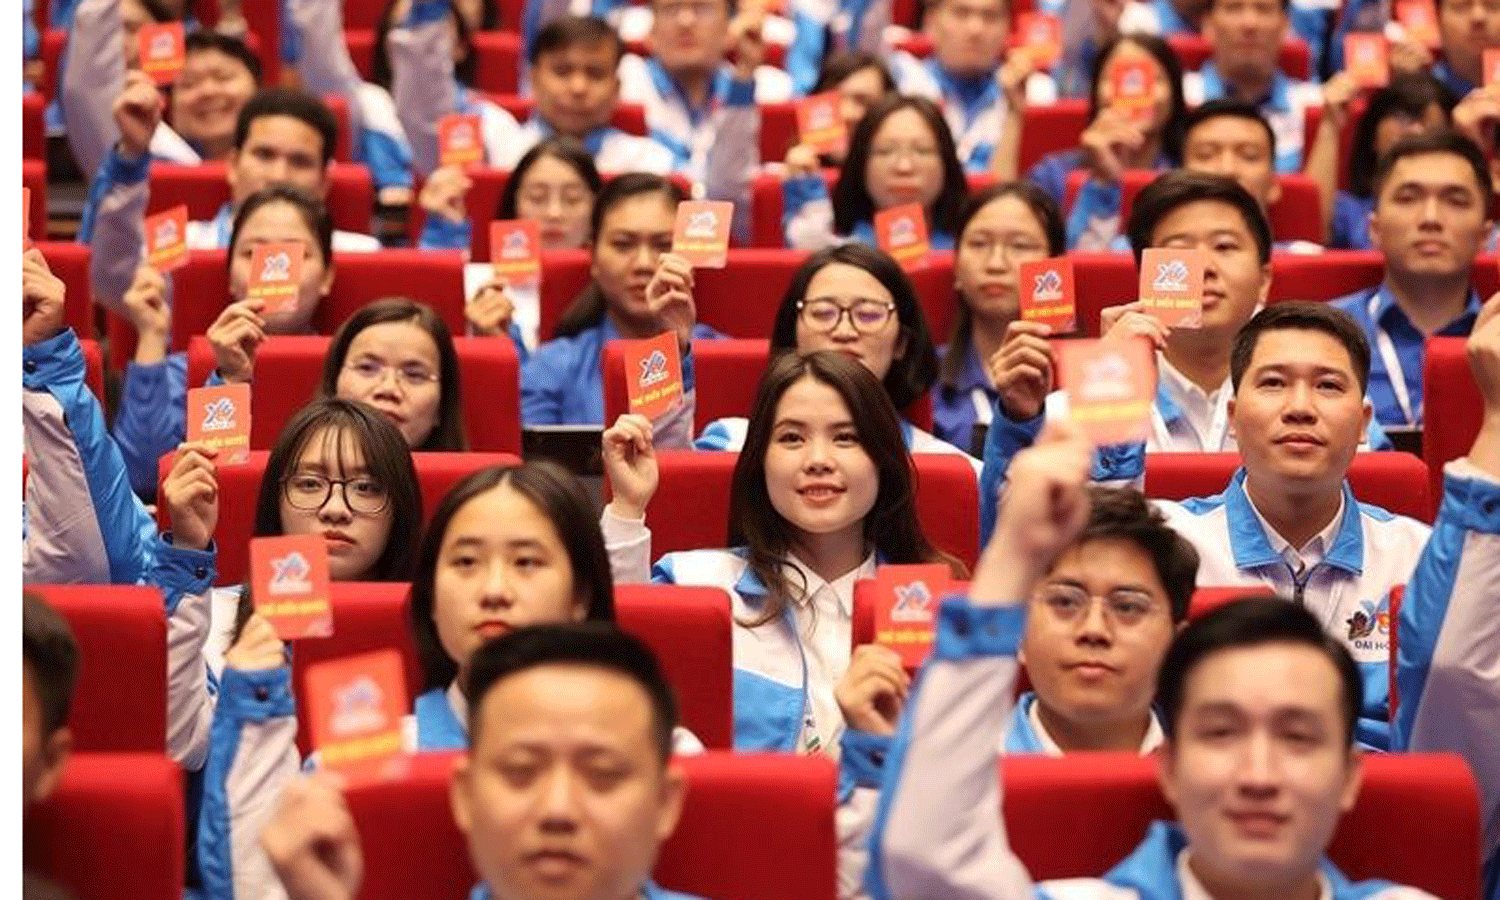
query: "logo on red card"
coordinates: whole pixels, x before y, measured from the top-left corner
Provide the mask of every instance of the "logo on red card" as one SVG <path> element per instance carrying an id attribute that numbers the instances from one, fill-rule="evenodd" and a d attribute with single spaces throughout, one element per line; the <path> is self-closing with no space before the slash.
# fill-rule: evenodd
<path id="1" fill-rule="evenodd" d="M 1206 264 L 1206 252 L 1201 250 L 1147 248 L 1142 255 L 1139 297 L 1144 311 L 1169 327 L 1197 327 L 1201 325 L 1202 309 L 1203 275 Z"/>
<path id="2" fill-rule="evenodd" d="M 292 551 L 287 556 L 271 559 L 272 574 L 269 584 L 269 592 L 273 595 L 282 595 L 290 593 L 310 593 L 314 588 L 308 577 L 312 569 L 304 555 L 298 551 Z"/>
<path id="3" fill-rule="evenodd" d="M 203 431 L 216 431 L 229 429 L 235 427 L 235 405 L 232 399 L 228 397 L 222 397 L 208 404 L 206 408 L 206 414 L 202 425 Z"/>
<path id="4" fill-rule="evenodd" d="M 154 268 L 162 272 L 170 271 L 179 267 L 187 262 L 186 230 L 187 212 L 185 204 L 146 218 L 144 225 L 147 248 L 147 261 Z"/>
<path id="5" fill-rule="evenodd" d="M 688 201 L 678 205 L 674 232 L 672 252 L 685 258 L 695 267 L 721 268 L 726 265 L 730 231 L 734 212 L 733 204 L 725 201 Z"/>
<path id="6" fill-rule="evenodd" d="M 229 384 L 189 390 L 187 398 L 187 422 L 186 437 L 189 442 L 199 442 L 219 452 L 218 463 L 222 465 L 234 465 L 248 461 L 250 424 L 250 386 L 246 384 Z"/>
<path id="7" fill-rule="evenodd" d="M 252 595 L 257 613 L 264 616 L 283 640 L 330 636 L 334 632 L 327 544 L 319 533 L 257 538 L 251 540 Z"/>
<path id="8" fill-rule="evenodd" d="M 913 270 L 924 266 L 930 252 L 930 247 L 924 210 L 917 204 L 906 204 L 878 211 L 875 217 L 875 223 L 878 245 L 900 263 L 904 269 Z"/>
<path id="9" fill-rule="evenodd" d="M 1133 337 L 1123 340 L 1064 340 L 1055 342 L 1070 415 L 1096 445 L 1118 444 L 1144 440 L 1149 433 L 1150 411 L 1155 392 L 1155 368 L 1150 345 L 1144 338 Z"/>
<path id="10" fill-rule="evenodd" d="M 654 418 L 676 406 L 683 393 L 680 352 L 676 334 L 669 331 L 649 339 L 624 341 L 625 372 L 629 412 Z"/>
<path id="11" fill-rule="evenodd" d="M 403 665 L 398 650 L 385 649 L 357 656 L 317 663 L 307 670 L 305 686 L 311 712 L 312 739 L 324 765 L 357 782 L 399 777 L 405 769 L 402 723 L 407 707 Z"/>

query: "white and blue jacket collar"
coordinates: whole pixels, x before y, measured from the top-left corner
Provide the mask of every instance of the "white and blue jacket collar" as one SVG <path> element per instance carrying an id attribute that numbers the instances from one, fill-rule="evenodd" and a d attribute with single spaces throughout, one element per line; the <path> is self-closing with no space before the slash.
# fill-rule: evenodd
<path id="1" fill-rule="evenodd" d="M 1290 89 L 1291 81 L 1281 70 L 1273 72 L 1269 94 L 1254 103 L 1259 108 L 1284 113 L 1292 112 Z M 1199 69 L 1202 80 L 1204 100 L 1220 99 L 1228 96 L 1228 89 L 1214 63 L 1210 59 Z"/>
<path id="2" fill-rule="evenodd" d="M 1236 471 L 1224 493 L 1210 502 L 1221 499 L 1225 508 L 1231 550 L 1236 566 L 1244 570 L 1283 563 L 1283 558 L 1273 546 L 1244 488 L 1246 470 L 1242 467 Z M 1353 575 L 1362 574 L 1364 553 L 1361 508 L 1346 480 L 1342 486 L 1344 506 L 1343 515 L 1323 562 Z"/>

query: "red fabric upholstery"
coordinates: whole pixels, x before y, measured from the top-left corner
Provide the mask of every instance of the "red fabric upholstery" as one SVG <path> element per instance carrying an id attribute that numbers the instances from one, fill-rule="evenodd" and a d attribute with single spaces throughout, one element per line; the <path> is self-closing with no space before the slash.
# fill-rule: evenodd
<path id="1" fill-rule="evenodd" d="M 243 6 L 243 13 L 248 24 L 247 44 L 253 38 L 254 43 L 250 43 L 251 50 L 259 56 L 262 68 L 261 85 L 275 85 L 280 83 L 281 73 L 280 10 L 277 4 L 250 3 Z"/>
<path id="2" fill-rule="evenodd" d="M 1137 295 L 1138 274 L 1134 257 L 1128 253 L 1076 254 L 1071 253 L 1067 256 L 1073 261 L 1076 307 L 1077 337 L 1097 337 L 1100 332 L 1100 316 L 1104 308 L 1134 301 Z"/>
<path id="3" fill-rule="evenodd" d="M 677 698 L 680 720 L 707 748 L 728 750 L 733 747 L 732 622 L 729 598 L 721 589 L 709 587 L 646 584 L 615 584 L 616 621 L 622 629 L 642 639 L 653 650 Z"/>
<path id="4" fill-rule="evenodd" d="M 787 151 L 799 142 L 799 131 L 796 113 L 797 101 L 792 101 L 758 103 L 761 120 L 759 143 L 760 159 L 764 162 L 779 162 L 785 159 Z"/>
<path id="5" fill-rule="evenodd" d="M 1197 71 L 1213 55 L 1208 40 L 1202 36 L 1194 34 L 1175 34 L 1168 37 L 1168 42 L 1181 64 L 1184 72 Z M 1280 70 L 1293 79 L 1306 79 L 1310 70 L 1309 50 L 1305 42 L 1297 38 L 1283 39 L 1279 54 L 1278 62 Z"/>
<path id="6" fill-rule="evenodd" d="M 342 5 L 344 26 L 346 30 L 359 29 L 368 29 L 372 31 L 378 27 L 381 12 L 384 5 L 380 0 L 343 0 Z"/>
<path id="7" fill-rule="evenodd" d="M 661 484 L 648 507 L 647 522 L 652 530 L 652 560 L 671 551 L 726 547 L 730 486 L 738 453 L 710 451 L 657 451 Z M 914 454 L 917 471 L 917 512 L 927 538 L 933 546 L 955 556 L 971 569 L 977 558 L 978 502 L 976 481 L 971 464 L 957 454 Z"/>
<path id="8" fill-rule="evenodd" d="M 1350 879 L 1385 878 L 1455 900 L 1478 900 L 1480 867 L 1477 788 L 1462 759 L 1452 754 L 1364 754 L 1364 784 L 1354 809 L 1341 820 L 1328 856 Z M 1173 816 L 1156 783 L 1156 760 L 1126 753 L 1090 753 L 1067 757 L 1011 756 L 1002 761 L 1005 783 L 1004 807 L 1011 845 L 1035 879 L 1101 875 L 1135 848 L 1151 820 L 1169 819 Z"/>
<path id="9" fill-rule="evenodd" d="M 1384 261 L 1379 251 L 1325 251 L 1315 255 L 1278 255 L 1273 258 L 1273 278 L 1269 298 L 1271 302 L 1290 300 L 1333 300 L 1380 283 L 1384 276 Z"/>
<path id="10" fill-rule="evenodd" d="M 333 114 L 337 122 L 337 127 L 334 160 L 340 163 L 351 163 L 353 159 L 353 139 L 351 123 L 347 102 L 342 95 L 323 95 L 321 98 Z"/>
<path id="11" fill-rule="evenodd" d="M 497 32 L 478 32 L 473 35 L 473 48 L 477 59 L 474 88 L 485 92 L 497 94 L 514 94 L 518 92 L 519 80 L 519 67 L 524 54 L 519 33 Z"/>
<path id="12" fill-rule="evenodd" d="M 183 896 L 186 838 L 182 775 L 164 755 L 144 753 L 81 753 L 68 759 L 59 786 L 50 798 L 31 811 L 25 822 L 24 867 L 67 887 L 78 900 L 159 900 Z"/>
<path id="13" fill-rule="evenodd" d="M 1482 399 L 1465 354 L 1465 338 L 1453 337 L 1430 338 L 1426 345 L 1424 371 L 1424 419 L 1423 456 L 1428 468 L 1432 501 L 1439 504 L 1442 494 L 1442 467 L 1446 462 L 1467 455 L 1480 428 L 1483 410 Z"/>
<path id="14" fill-rule="evenodd" d="M 217 567 L 218 571 L 217 585 L 243 584 L 248 566 L 248 542 L 253 534 L 256 502 L 269 451 L 252 451 L 246 465 L 223 466 L 218 469 L 220 516 L 215 536 L 218 547 Z M 519 458 L 503 453 L 482 453 L 420 452 L 413 455 L 423 502 L 423 524 L 449 489 L 467 474 L 487 466 L 518 464 Z M 399 523 L 399 528 L 393 532 L 393 539 L 408 536 L 415 542 L 420 531 L 413 523 Z M 170 529 L 169 510 L 165 504 L 157 504 L 156 517 L 163 530 Z M 172 454 L 165 454 L 159 462 L 159 488 L 171 468 Z"/>
<path id="15" fill-rule="evenodd" d="M 1321 243 L 1323 239 L 1318 188 L 1311 179 L 1301 174 L 1278 174 L 1277 180 L 1281 188 L 1281 196 L 1272 206 L 1269 212 L 1273 236 L 1278 240 L 1304 240 Z M 1122 222 L 1128 222 L 1135 195 L 1157 177 L 1158 173 L 1139 170 L 1125 171 L 1122 181 Z"/>
<path id="16" fill-rule="evenodd" d="M 93 394 L 102 404 L 105 395 L 103 377 L 103 355 L 101 347 L 98 341 L 91 339 L 80 339 L 80 345 L 84 356 L 86 369 L 85 382 Z"/>
<path id="17" fill-rule="evenodd" d="M 33 92 L 22 95 L 22 155 L 25 160 L 44 160 L 46 152 L 45 120 L 44 115 L 46 101 L 40 93 Z"/>
<path id="18" fill-rule="evenodd" d="M 49 99 L 56 96 L 61 58 L 65 50 L 68 34 L 66 29 L 58 28 L 46 28 L 42 30 L 41 55 L 43 66 L 43 73 L 36 87 L 38 92 L 44 97 Z"/>
<path id="19" fill-rule="evenodd" d="M 836 895 L 833 808 L 837 772 L 824 757 L 711 752 L 678 760 L 689 780 L 683 814 L 674 834 L 663 846 L 653 876 L 663 887 L 707 897 L 731 897 L 740 900 L 832 900 Z M 405 900 L 412 897 L 464 897 L 476 883 L 464 840 L 453 823 L 448 797 L 449 774 L 458 754 L 419 754 L 407 779 L 353 789 L 347 797 L 362 839 L 366 869 L 362 900 Z"/>
<path id="20" fill-rule="evenodd" d="M 27 158 L 22 160 L 22 176 L 23 186 L 29 189 L 31 194 L 26 227 L 31 241 L 44 241 L 48 236 L 47 202 L 48 192 L 46 165 L 44 160 Z"/>
<path id="21" fill-rule="evenodd" d="M 1432 504 L 1427 484 L 1426 471 L 1420 460 L 1411 454 L 1399 452 L 1363 452 L 1356 454 L 1347 476 L 1358 501 L 1427 522 L 1432 521 Z M 1178 500 L 1194 497 L 1205 497 L 1222 493 L 1234 472 L 1241 465 L 1239 453 L 1151 453 L 1146 455 L 1145 492 L 1148 497 Z"/>
<path id="22" fill-rule="evenodd" d="M 464 387 L 462 414 L 471 450 L 520 453 L 519 398 L 519 362 L 511 341 L 502 339 L 455 337 L 454 341 L 459 360 L 460 380 Z M 255 362 L 259 384 L 275 384 L 275 390 L 252 390 L 252 423 L 251 446 L 255 449 L 270 449 L 285 423 L 316 394 L 331 338 L 322 336 L 271 336 L 257 349 Z M 202 385 L 215 366 L 213 351 L 206 337 L 193 337 L 189 346 L 188 385 Z"/>
<path id="23" fill-rule="evenodd" d="M 130 585 L 57 585 L 35 587 L 67 619 L 79 645 L 79 671 L 70 716 L 75 751 L 164 752 L 166 729 L 166 626 L 162 594 L 156 588 Z"/>
<path id="24" fill-rule="evenodd" d="M 1023 174 L 1044 157 L 1053 152 L 1077 148 L 1088 121 L 1088 101 L 1084 99 L 1064 99 L 1052 104 L 1027 106 L 1023 113 L 1019 153 L 1019 171 Z"/>
<path id="25" fill-rule="evenodd" d="M 151 165 L 149 213 L 157 213 L 181 204 L 186 205 L 190 220 L 211 220 L 231 197 L 226 175 L 226 163 L 209 162 L 192 165 L 178 165 L 157 162 Z M 326 199 L 335 228 L 364 234 L 370 231 L 374 204 L 373 184 L 369 171 L 361 164 L 334 162 L 329 171 L 329 191 Z"/>
<path id="26" fill-rule="evenodd" d="M 40 241 L 35 245 L 41 252 L 53 274 L 63 281 L 65 286 L 65 323 L 74 330 L 81 339 L 94 338 L 96 333 L 95 314 L 92 302 L 91 282 L 89 277 L 90 249 L 88 245 L 64 241 Z M 33 208 L 37 201 L 33 194 Z"/>

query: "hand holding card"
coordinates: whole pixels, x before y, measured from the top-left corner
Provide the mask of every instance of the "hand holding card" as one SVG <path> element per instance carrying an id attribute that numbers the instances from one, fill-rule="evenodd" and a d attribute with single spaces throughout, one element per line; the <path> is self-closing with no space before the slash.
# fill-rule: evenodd
<path id="1" fill-rule="evenodd" d="M 1201 328 L 1204 273 L 1207 262 L 1207 251 L 1192 249 L 1147 248 L 1142 255 L 1138 295 L 1144 312 L 1156 318 L 1167 328 Z"/>
<path id="2" fill-rule="evenodd" d="M 625 373 L 630 413 L 654 419 L 678 405 L 683 395 L 683 381 L 680 352 L 676 335 L 669 331 L 648 339 L 624 341 Z"/>
<path id="3" fill-rule="evenodd" d="M 271 624 L 282 641 L 330 637 L 333 633 L 328 547 L 325 539 L 320 533 L 254 538 L 250 541 L 251 589 L 256 611 Z"/>
<path id="4" fill-rule="evenodd" d="M 1144 441 L 1150 433 L 1150 413 L 1155 394 L 1156 368 L 1151 346 L 1145 338 L 1132 337 L 1125 339 L 1073 339 L 1054 342 L 1070 417 L 1085 431 L 1096 446 Z"/>
<path id="5" fill-rule="evenodd" d="M 1019 272 L 1019 307 L 1022 320 L 1042 322 L 1050 326 L 1052 335 L 1067 333 L 1076 329 L 1076 308 L 1072 262 L 1064 257 L 1021 264 Z"/>
<path id="6" fill-rule="evenodd" d="M 186 436 L 189 442 L 201 442 L 219 452 L 218 461 L 220 465 L 240 465 L 248 461 L 251 423 L 251 389 L 249 384 L 241 383 L 191 389 L 187 392 L 187 407 Z"/>
<path id="7" fill-rule="evenodd" d="M 403 741 L 402 721 L 409 708 L 401 655 L 396 649 L 385 649 L 374 652 L 316 664 L 308 668 L 304 687 L 311 711 L 312 739 L 322 765 L 341 774 L 355 784 L 400 777 L 408 759 Z"/>
<path id="8" fill-rule="evenodd" d="M 878 246 L 890 255 L 907 271 L 919 270 L 925 266 L 931 251 L 925 214 L 921 205 L 912 203 L 877 211 L 874 222 Z"/>

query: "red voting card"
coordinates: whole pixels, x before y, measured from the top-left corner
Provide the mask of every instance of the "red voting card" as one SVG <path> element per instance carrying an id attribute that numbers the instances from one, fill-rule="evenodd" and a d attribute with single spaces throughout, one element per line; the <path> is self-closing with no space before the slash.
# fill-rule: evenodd
<path id="1" fill-rule="evenodd" d="M 402 721 L 408 710 L 404 671 L 399 651 L 387 648 L 366 654 L 318 663 L 309 667 L 304 686 L 310 704 L 313 745 L 320 755 L 322 765 L 357 783 L 400 777 L 409 758 L 404 747 Z"/>
<path id="2" fill-rule="evenodd" d="M 324 538 L 319 533 L 255 538 L 250 541 L 251 589 L 256 612 L 267 619 L 283 641 L 332 636 L 333 631 L 328 550 Z"/>
<path id="3" fill-rule="evenodd" d="M 1155 317 L 1166 327 L 1196 328 L 1201 326 L 1204 271 L 1206 266 L 1206 251 L 1190 249 L 1148 248 L 1142 254 L 1138 296 L 1146 313 Z"/>
<path id="4" fill-rule="evenodd" d="M 930 245 L 924 211 L 919 204 L 905 204 L 876 212 L 874 221 L 878 246 L 893 257 L 907 271 L 924 268 L 930 253 Z"/>
<path id="5" fill-rule="evenodd" d="M 190 389 L 187 396 L 186 425 L 186 437 L 189 442 L 202 442 L 220 452 L 217 461 L 220 465 L 238 465 L 248 461 L 251 424 L 251 393 L 249 384 L 227 384 L 218 386 Z"/>
<path id="6" fill-rule="evenodd" d="M 481 165 L 485 159 L 480 117 L 476 114 L 454 114 L 445 115 L 438 123 L 439 166 L 454 166 L 465 168 Z"/>
<path id="7" fill-rule="evenodd" d="M 1345 70 L 1358 86 L 1366 88 L 1377 88 L 1385 86 L 1389 80 L 1389 46 L 1383 34 L 1375 33 L 1350 33 L 1344 38 Z"/>
<path id="8" fill-rule="evenodd" d="M 1088 435 L 1095 445 L 1127 443 L 1146 440 L 1150 429 L 1150 412 L 1155 392 L 1155 363 L 1149 341 L 1141 336 L 1114 340 L 1090 339 L 1063 340 L 1052 343 L 1058 355 L 1061 383 L 1067 395 L 1070 416 Z"/>
<path id="9" fill-rule="evenodd" d="M 537 222 L 530 220 L 498 220 L 492 222 L 490 228 L 490 252 L 495 278 L 508 286 L 522 286 L 538 284 L 541 273 L 540 244 Z"/>
<path id="10" fill-rule="evenodd" d="M 1062 54 L 1062 44 L 1061 23 L 1057 16 L 1045 13 L 1032 11 L 1020 15 L 1020 45 L 1030 57 L 1037 70 L 1049 70 L 1057 64 Z"/>
<path id="11" fill-rule="evenodd" d="M 1131 121 L 1145 126 L 1155 117 L 1157 72 L 1153 61 L 1142 59 L 1122 59 L 1110 66 L 1109 81 L 1112 93 L 1111 105 Z"/>
<path id="12" fill-rule="evenodd" d="M 297 305 L 306 245 L 299 242 L 261 243 L 253 248 L 247 298 L 266 301 L 260 315 L 269 316 L 293 309 Z"/>
<path id="13" fill-rule="evenodd" d="M 180 205 L 163 212 L 147 217 L 144 224 L 148 264 L 162 273 L 184 266 L 188 257 L 186 241 L 187 210 L 185 205 Z"/>
<path id="14" fill-rule="evenodd" d="M 848 129 L 839 109 L 841 96 L 835 91 L 808 97 L 799 102 L 796 108 L 800 142 L 811 147 L 819 153 L 840 154 L 844 152 L 848 138 Z"/>
<path id="15" fill-rule="evenodd" d="M 1441 41 L 1436 10 L 1433 0 L 1398 0 L 1396 7 L 1396 15 L 1407 34 L 1411 39 L 1432 49 L 1439 49 Z"/>
<path id="16" fill-rule="evenodd" d="M 138 33 L 138 52 L 141 69 L 158 85 L 170 85 L 185 66 L 185 44 L 184 29 L 181 22 L 142 25 Z"/>
<path id="17" fill-rule="evenodd" d="M 1482 65 L 1484 84 L 1488 85 L 1500 83 L 1500 48 L 1491 48 L 1483 51 L 1482 58 Z"/>
<path id="18" fill-rule="evenodd" d="M 727 253 L 734 210 L 733 203 L 725 201 L 687 201 L 678 205 L 673 238 L 672 252 L 687 259 L 693 267 L 722 268 L 727 264 Z"/>
<path id="19" fill-rule="evenodd" d="M 1072 262 L 1064 257 L 1021 264 L 1019 275 L 1019 306 L 1022 320 L 1042 322 L 1050 325 L 1053 335 L 1076 330 L 1076 306 Z"/>
<path id="20" fill-rule="evenodd" d="M 682 368 L 677 335 L 669 331 L 649 339 L 624 341 L 625 374 L 630 413 L 642 415 L 652 419 L 671 409 L 680 402 L 683 392 Z"/>
<path id="21" fill-rule="evenodd" d="M 951 571 L 944 565 L 928 564 L 924 565 L 894 565 L 878 567 L 874 581 L 874 625 L 875 643 L 897 651 L 904 667 L 910 670 L 919 668 L 931 651 L 938 604 L 951 583 Z"/>

